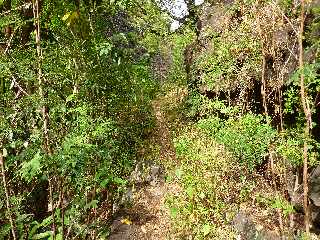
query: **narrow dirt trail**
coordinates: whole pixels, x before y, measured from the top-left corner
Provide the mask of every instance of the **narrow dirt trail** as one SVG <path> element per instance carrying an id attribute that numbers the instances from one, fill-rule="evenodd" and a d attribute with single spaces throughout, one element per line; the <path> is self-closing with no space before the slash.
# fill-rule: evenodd
<path id="1" fill-rule="evenodd" d="M 166 117 L 164 112 L 162 109 L 162 102 L 159 100 L 157 100 L 153 102 L 153 109 L 155 114 L 157 125 L 155 136 L 161 148 L 160 154 L 160 158 L 161 160 L 168 159 L 175 160 L 176 158 L 175 152 L 174 148 L 170 131 L 168 125 Z"/>
<path id="2" fill-rule="evenodd" d="M 133 204 L 130 208 L 123 210 L 112 224 L 111 231 L 110 240 L 163 240 L 167 238 L 170 228 L 170 220 L 168 211 L 165 207 L 165 196 L 170 190 L 170 186 L 165 182 L 163 173 L 159 173 L 159 177 L 156 182 L 147 183 L 138 190 L 133 191 Z M 157 144 L 160 148 L 159 158 L 160 162 L 164 160 L 175 160 L 175 153 L 170 132 L 165 114 L 162 108 L 161 98 L 153 101 L 152 105 L 156 120 L 156 127 L 153 131 L 151 138 L 150 144 Z"/>

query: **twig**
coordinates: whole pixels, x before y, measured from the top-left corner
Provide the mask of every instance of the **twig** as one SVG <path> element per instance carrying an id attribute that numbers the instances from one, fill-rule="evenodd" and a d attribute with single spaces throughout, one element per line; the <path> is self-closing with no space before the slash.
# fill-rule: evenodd
<path id="1" fill-rule="evenodd" d="M 61 213 L 62 229 L 62 240 L 66 239 L 65 238 L 64 234 L 65 232 L 65 228 L 64 221 L 65 217 L 64 206 L 63 202 L 64 196 L 64 190 L 63 181 L 61 184 L 61 197 L 62 201 L 61 208 Z"/>
<path id="2" fill-rule="evenodd" d="M 55 213 L 55 208 L 53 198 L 53 189 L 51 180 L 49 177 L 49 200 L 52 207 L 51 212 L 52 219 L 53 223 L 52 225 L 53 231 L 53 239 L 55 240 L 56 236 L 56 230 Z"/>
<path id="3" fill-rule="evenodd" d="M 28 3 L 26 3 L 13 9 L 0 13 L 0 16 L 3 16 L 9 14 L 13 11 L 15 11 L 20 10 L 24 8 L 26 9 L 30 7 L 31 7 L 32 3 L 30 2 Z"/>
<path id="4" fill-rule="evenodd" d="M 27 96 L 29 96 L 29 95 L 20 85 L 17 80 L 14 76 L 12 76 L 13 82 L 14 83 L 16 87 L 18 87 L 19 90 Z"/>
<path id="5" fill-rule="evenodd" d="M 7 183 L 5 175 L 5 168 L 4 157 L 1 151 L 0 153 L 0 161 L 2 177 L 2 180 L 4 187 L 6 198 L 6 206 L 8 213 L 8 217 L 10 222 L 12 235 L 14 240 L 18 239 L 17 238 L 16 233 L 16 229 L 14 221 L 12 216 L 10 204 L 10 200 L 9 193 L 7 185 Z"/>
<path id="6" fill-rule="evenodd" d="M 11 43 L 15 34 L 16 30 L 14 30 L 11 35 L 7 43 L 7 46 L 4 52 L 4 54 L 5 56 L 8 52 L 11 46 Z"/>
<path id="7" fill-rule="evenodd" d="M 260 15 L 258 14 L 257 18 L 258 24 L 257 22 L 261 46 L 262 60 L 262 65 L 261 82 L 262 82 L 261 87 L 261 92 L 263 103 L 264 111 L 266 118 L 268 115 L 267 103 L 266 88 L 266 81 L 265 77 L 266 73 L 266 56 L 264 42 L 264 35 L 261 28 Z"/>
<path id="8" fill-rule="evenodd" d="M 291 56 L 294 56 L 297 61 L 298 59 L 293 52 L 294 47 L 295 49 L 295 43 L 291 50 L 289 49 L 287 50 L 291 53 L 290 54 L 288 58 L 284 64 L 282 70 L 280 72 L 282 78 L 284 73 L 286 66 L 287 68 L 287 65 L 289 62 L 291 58 Z"/>
<path id="9" fill-rule="evenodd" d="M 272 3 L 279 11 L 282 15 L 287 21 L 291 27 L 294 32 L 295 32 L 296 36 L 299 36 L 299 32 L 297 31 L 295 27 L 291 21 L 279 7 L 273 0 Z"/>

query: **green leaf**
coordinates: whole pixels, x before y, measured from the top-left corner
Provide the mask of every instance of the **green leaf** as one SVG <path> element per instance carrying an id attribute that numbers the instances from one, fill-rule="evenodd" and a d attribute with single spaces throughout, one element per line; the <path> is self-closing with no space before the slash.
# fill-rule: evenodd
<path id="1" fill-rule="evenodd" d="M 110 43 L 108 42 L 104 42 L 106 43 L 102 43 L 99 47 L 98 45 L 97 50 L 99 51 L 99 55 L 101 56 L 105 56 L 109 54 L 113 47 L 114 46 Z"/>
<path id="2" fill-rule="evenodd" d="M 34 240 L 40 239 L 44 239 L 51 236 L 52 235 L 52 231 L 46 231 L 46 232 L 34 235 L 32 238 Z"/>
<path id="3" fill-rule="evenodd" d="M 105 179 L 100 182 L 100 186 L 104 188 L 110 183 L 110 178 L 106 178 L 108 179 Z"/>
<path id="4" fill-rule="evenodd" d="M 84 208 L 86 210 L 90 208 L 96 208 L 97 206 L 98 200 L 92 200 L 92 201 L 85 205 Z"/>
<path id="5" fill-rule="evenodd" d="M 178 208 L 174 207 L 171 207 L 170 210 L 170 214 L 174 219 L 176 217 L 179 211 Z"/>
<path id="6" fill-rule="evenodd" d="M 33 178 L 34 177 L 41 172 L 41 162 L 42 156 L 40 155 L 40 151 L 38 151 L 33 158 L 33 159 L 27 162 L 22 163 L 22 166 L 19 172 L 22 177 L 23 178 L 27 181 L 30 182 Z"/>
<path id="7" fill-rule="evenodd" d="M 34 215 L 30 214 L 21 214 L 23 215 L 19 215 L 16 220 L 16 222 L 22 222 L 28 219 L 29 219 Z"/>
<path id="8" fill-rule="evenodd" d="M 66 99 L 66 102 L 68 102 L 72 101 L 76 99 L 76 95 L 74 94 L 69 95 Z"/>
<path id="9" fill-rule="evenodd" d="M 210 233 L 212 228 L 211 225 L 207 224 L 206 224 L 202 227 L 202 231 L 204 235 L 205 236 L 206 236 Z"/>
<path id="10" fill-rule="evenodd" d="M 193 197 L 194 191 L 193 187 L 192 186 L 188 186 L 186 190 L 187 195 L 191 198 Z"/>
<path id="11" fill-rule="evenodd" d="M 127 181 L 121 178 L 117 177 L 116 176 L 113 180 L 113 182 L 119 185 L 124 185 L 128 182 Z"/>
<path id="12" fill-rule="evenodd" d="M 56 240 L 62 240 L 63 238 L 61 233 L 58 233 L 56 236 Z"/>
<path id="13" fill-rule="evenodd" d="M 181 179 L 183 172 L 179 167 L 178 169 L 176 169 L 175 173 L 178 179 Z"/>

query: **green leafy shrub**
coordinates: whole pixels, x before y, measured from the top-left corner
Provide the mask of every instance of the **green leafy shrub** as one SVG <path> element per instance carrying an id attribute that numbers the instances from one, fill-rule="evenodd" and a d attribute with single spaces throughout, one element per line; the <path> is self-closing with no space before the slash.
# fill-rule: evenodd
<path id="1" fill-rule="evenodd" d="M 302 166 L 303 162 L 303 155 L 304 135 L 302 131 L 297 129 L 293 129 L 290 131 L 288 131 L 281 134 L 276 143 L 276 151 L 279 156 L 285 160 L 290 164 L 294 166 Z M 319 154 L 320 144 L 316 141 L 312 139 L 308 139 L 309 164 L 313 166 L 319 164 Z"/>
<path id="2" fill-rule="evenodd" d="M 241 166 L 237 165 L 233 157 L 225 153 L 215 141 L 205 133 L 194 127 L 186 127 L 181 135 L 175 139 L 175 146 L 180 165 L 174 167 L 171 179 L 178 183 L 183 189 L 168 196 L 166 200 L 166 204 L 169 208 L 171 217 L 173 221 L 173 228 L 175 239 L 185 239 L 188 237 L 194 239 L 233 239 L 234 234 L 231 228 L 226 227 L 225 223 L 230 223 L 236 212 L 240 201 L 239 193 L 244 183 L 240 180 Z"/>
<path id="3" fill-rule="evenodd" d="M 285 216 L 287 216 L 295 212 L 294 206 L 289 202 L 281 196 L 275 195 L 277 196 L 270 197 L 266 197 L 261 195 L 257 195 L 255 199 L 259 204 L 264 205 L 273 209 L 277 209 L 282 211 Z"/>
<path id="4" fill-rule="evenodd" d="M 222 100 L 210 99 L 204 95 L 201 94 L 195 91 L 194 90 L 188 97 L 185 102 L 185 115 L 190 118 L 206 118 L 214 115 L 215 116 L 222 118 L 234 117 L 238 115 L 240 111 L 238 106 L 227 106 L 227 104 Z"/>
<path id="5" fill-rule="evenodd" d="M 10 238 L 9 212 L 15 219 L 18 238 L 40 239 L 52 235 L 51 224 L 55 220 L 57 239 L 61 232 L 63 214 L 65 222 L 64 226 L 69 229 L 68 238 L 88 239 L 94 230 L 96 237 L 109 229 L 107 223 L 112 213 L 112 205 L 120 196 L 134 163 L 137 162 L 138 150 L 147 137 L 154 125 L 151 110 L 151 102 L 159 86 L 152 77 L 149 51 L 140 44 L 144 37 L 132 28 L 129 15 L 136 15 L 127 3 L 123 1 L 112 3 L 81 1 L 77 7 L 74 2 L 61 1 L 54 4 L 43 2 L 40 11 L 41 45 L 43 56 L 41 60 L 42 85 L 37 76 L 37 55 L 32 14 L 26 20 L 19 1 L 9 1 L 8 17 L 0 22 L 1 29 L 9 25 L 13 27 L 12 44 L 5 55 L 1 45 L 0 56 L 0 151 L 6 150 L 4 166 L 8 184 L 11 209 L 6 208 L 4 190 L 0 189 L 0 226 L 0 239 Z M 45 105 L 48 111 L 48 143 L 43 136 L 44 125 L 42 110 Z M 91 210 L 100 208 L 107 213 L 103 220 L 90 216 Z M 49 217 L 50 213 L 47 209 L 49 202 L 49 195 L 51 195 L 55 210 L 55 219 Z M 0 42 L 7 43 L 9 39 L 0 33 Z M 52 182 L 52 194 L 49 193 L 48 181 Z M 120 27 L 114 28 L 115 20 Z M 23 44 L 24 35 L 27 42 Z M 25 33 L 29 27 L 31 32 Z"/>
<path id="6" fill-rule="evenodd" d="M 251 170 L 252 170 L 263 162 L 264 158 L 268 152 L 268 148 L 270 144 L 276 137 L 276 130 L 272 128 L 269 124 L 265 123 L 263 117 L 258 115 L 259 116 L 248 114 L 238 119 L 231 118 L 228 120 L 223 122 L 216 118 L 211 118 L 199 121 L 198 126 L 199 128 L 203 129 L 215 138 L 220 143 L 224 144 L 227 148 L 240 162 L 240 163 L 245 165 Z"/>

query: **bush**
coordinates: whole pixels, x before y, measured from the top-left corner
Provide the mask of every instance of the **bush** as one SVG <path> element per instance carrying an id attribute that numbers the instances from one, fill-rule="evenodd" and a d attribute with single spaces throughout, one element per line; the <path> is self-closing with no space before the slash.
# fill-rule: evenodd
<path id="1" fill-rule="evenodd" d="M 303 154 L 304 136 L 303 129 L 298 129 L 296 128 L 292 130 L 288 130 L 280 135 L 281 136 L 277 139 L 276 148 L 276 153 L 283 159 L 288 163 L 296 167 L 303 165 Z M 308 143 L 308 161 L 311 166 L 315 166 L 319 164 L 319 154 L 320 144 L 316 141 L 312 139 L 307 139 Z"/>
<path id="2" fill-rule="evenodd" d="M 231 228 L 225 224 L 230 223 L 235 215 L 241 201 L 239 193 L 243 187 L 244 182 L 240 180 L 243 168 L 236 163 L 233 157 L 221 150 L 220 146 L 207 134 L 196 128 L 188 126 L 184 130 L 182 134 L 175 139 L 175 145 L 177 156 L 180 162 L 179 166 L 173 166 L 172 178 L 182 189 L 167 196 L 166 203 L 170 211 L 173 222 L 172 229 L 175 235 L 173 239 L 234 239 L 234 234 Z"/>
<path id="3" fill-rule="evenodd" d="M 194 91 L 189 95 L 185 102 L 185 115 L 190 118 L 207 118 L 214 115 L 221 118 L 226 119 L 229 117 L 234 117 L 239 115 L 240 111 L 239 107 L 237 106 L 227 106 L 226 101 L 222 100 L 215 100 L 211 99 L 206 96 Z"/>
<path id="4" fill-rule="evenodd" d="M 259 116 L 248 114 L 238 119 L 231 118 L 227 121 L 223 121 L 217 118 L 211 118 L 199 121 L 198 126 L 216 139 L 220 143 L 225 145 L 228 149 L 240 162 L 242 164 L 246 165 L 251 171 L 262 163 L 264 158 L 268 151 L 269 146 L 276 136 L 276 130 L 272 128 L 269 124 L 265 123 L 262 116 L 258 115 Z"/>

